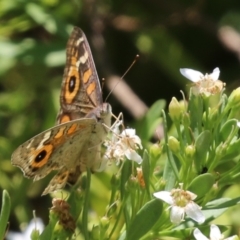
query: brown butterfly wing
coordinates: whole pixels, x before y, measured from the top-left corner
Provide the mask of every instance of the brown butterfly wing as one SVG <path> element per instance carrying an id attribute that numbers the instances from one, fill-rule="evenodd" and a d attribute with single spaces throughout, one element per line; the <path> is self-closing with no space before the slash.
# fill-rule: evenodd
<path id="1" fill-rule="evenodd" d="M 78 163 L 74 161 L 80 159 L 81 155 L 88 144 L 91 134 L 94 130 L 96 126 L 100 124 L 93 119 L 89 119 L 80 119 L 58 125 L 41 133 L 24 143 L 16 149 L 12 155 L 11 161 L 13 165 L 18 166 L 23 172 L 26 177 L 30 178 L 34 178 L 34 180 L 38 180 L 44 177 L 49 173 L 54 170 L 59 171 L 64 168 L 68 170 L 68 171 L 72 171 Z"/>
<path id="2" fill-rule="evenodd" d="M 62 85 L 60 100 L 61 108 L 56 121 L 59 123 L 67 122 L 78 118 L 82 118 L 86 117 L 95 118 L 99 116 L 103 105 L 101 88 L 100 83 L 95 66 L 89 45 L 85 35 L 81 29 L 75 26 L 67 44 L 67 59 Z M 98 155 L 96 151 L 90 151 L 86 148 L 80 157 L 78 164 L 69 174 L 67 182 L 74 185 L 83 171 L 85 171 L 87 166 L 91 168 L 94 161 L 94 164 Z M 89 141 L 88 147 L 92 146 Z"/>
<path id="3" fill-rule="evenodd" d="M 58 123 L 66 122 L 74 119 L 81 118 L 85 117 L 88 113 L 97 107 L 102 106 L 102 93 L 99 80 L 92 56 L 91 51 L 86 38 L 83 32 L 80 28 L 74 27 L 70 37 L 67 44 L 67 60 L 63 78 L 61 93 L 60 98 L 61 109 L 58 115 L 57 119 Z"/>

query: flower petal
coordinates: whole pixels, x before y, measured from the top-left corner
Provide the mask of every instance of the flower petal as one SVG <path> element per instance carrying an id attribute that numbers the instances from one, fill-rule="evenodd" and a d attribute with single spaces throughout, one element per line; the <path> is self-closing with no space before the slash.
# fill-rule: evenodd
<path id="1" fill-rule="evenodd" d="M 135 135 L 135 131 L 136 133 L 135 129 L 127 128 L 129 129 L 122 130 L 124 131 L 120 134 L 125 137 L 127 136 L 128 137 L 134 137 Z"/>
<path id="2" fill-rule="evenodd" d="M 191 69 L 186 68 L 182 68 L 181 70 L 180 68 L 180 73 L 185 77 L 193 82 L 197 82 L 203 78 L 204 76 L 201 72 Z"/>
<path id="3" fill-rule="evenodd" d="M 239 239 L 237 235 L 236 235 L 223 239 L 226 240 L 239 240 Z"/>
<path id="4" fill-rule="evenodd" d="M 28 239 L 34 229 L 38 229 L 40 233 L 44 230 L 44 225 L 42 219 L 38 218 L 34 218 L 36 219 L 32 219 L 27 227 L 27 230 L 26 228 L 23 234 L 24 234 L 24 239 Z"/>
<path id="5" fill-rule="evenodd" d="M 115 148 L 114 150 L 113 148 L 113 157 L 117 159 L 122 159 L 124 155 L 124 150 L 120 147 L 123 147 L 121 145 L 117 145 Z"/>
<path id="6" fill-rule="evenodd" d="M 142 159 L 140 155 L 138 154 L 137 153 L 137 152 L 129 149 L 125 151 L 125 156 L 130 160 L 132 160 L 138 163 L 139 165 L 142 161 Z"/>
<path id="7" fill-rule="evenodd" d="M 135 144 L 137 144 L 140 149 L 142 149 L 141 139 L 136 135 L 134 136 L 134 140 L 133 140 Z"/>
<path id="8" fill-rule="evenodd" d="M 167 191 L 160 191 L 152 194 L 157 198 L 162 200 L 170 205 L 171 205 L 175 202 L 173 202 L 173 197 L 171 196 L 171 192 Z"/>
<path id="9" fill-rule="evenodd" d="M 34 218 L 36 219 L 32 219 L 27 227 L 22 233 L 9 231 L 7 235 L 7 239 L 22 240 L 31 239 L 31 235 L 33 230 L 39 230 L 39 233 L 42 233 L 44 229 L 44 225 L 42 220 L 39 218 Z"/>
<path id="10" fill-rule="evenodd" d="M 187 204 L 185 208 L 186 214 L 195 221 L 201 224 L 202 223 L 205 221 L 205 217 L 202 212 L 199 206 L 195 203 L 193 202 L 191 202 Z"/>
<path id="11" fill-rule="evenodd" d="M 215 81 L 218 80 L 220 74 L 220 70 L 217 66 L 217 69 L 216 67 L 210 75 L 208 75 L 212 78 L 211 79 Z"/>
<path id="12" fill-rule="evenodd" d="M 186 191 L 186 193 L 190 196 L 191 200 L 193 200 L 197 198 L 197 195 L 189 191 Z"/>
<path id="13" fill-rule="evenodd" d="M 210 240 L 205 236 L 203 235 L 201 231 L 197 228 L 196 227 L 193 233 L 193 234 L 196 239 L 197 240 Z"/>
<path id="14" fill-rule="evenodd" d="M 220 239 L 222 238 L 222 235 L 219 228 L 217 227 L 219 226 L 217 226 L 213 224 L 212 224 L 210 228 L 210 239 L 217 239 L 215 240 Z"/>
<path id="15" fill-rule="evenodd" d="M 177 224 L 179 224 L 182 220 L 183 222 L 184 216 L 184 212 L 185 214 L 184 208 L 177 206 L 173 206 L 171 209 L 170 218 L 171 222 Z"/>

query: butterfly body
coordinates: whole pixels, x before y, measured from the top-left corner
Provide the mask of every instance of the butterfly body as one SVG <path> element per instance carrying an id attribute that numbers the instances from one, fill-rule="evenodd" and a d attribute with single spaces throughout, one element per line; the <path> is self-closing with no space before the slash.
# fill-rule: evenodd
<path id="1" fill-rule="evenodd" d="M 19 146 L 14 152 L 11 159 L 12 164 L 20 168 L 26 177 L 35 179 L 34 181 L 41 179 L 53 171 L 57 171 L 57 173 L 50 182 L 43 194 L 47 194 L 65 186 L 67 182 L 73 184 L 76 182 L 79 176 L 87 167 L 94 171 L 99 167 L 101 154 L 101 145 L 106 137 L 111 123 L 111 106 L 107 103 L 103 103 L 102 98 L 102 94 L 98 77 L 87 40 L 81 29 L 75 27 L 67 43 L 67 60 L 63 78 L 61 94 L 60 95 L 60 110 L 57 119 L 57 125 L 41 133 Z"/>

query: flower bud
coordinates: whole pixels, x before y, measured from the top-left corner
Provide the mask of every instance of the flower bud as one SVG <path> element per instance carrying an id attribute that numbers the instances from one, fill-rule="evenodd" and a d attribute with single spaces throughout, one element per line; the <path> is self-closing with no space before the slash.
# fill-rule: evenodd
<path id="1" fill-rule="evenodd" d="M 118 203 L 116 200 L 115 202 L 110 205 L 111 206 L 107 205 L 106 210 L 106 211 L 108 214 L 106 215 L 110 216 L 114 214 L 114 212 L 115 214 L 118 208 Z"/>
<path id="2" fill-rule="evenodd" d="M 134 176 L 131 176 L 128 182 L 128 186 L 130 191 L 132 190 L 134 191 L 137 189 L 135 188 L 139 186 L 138 179 L 138 178 Z"/>
<path id="3" fill-rule="evenodd" d="M 114 174 L 111 179 L 111 184 L 114 188 L 118 188 L 120 185 L 120 179 L 119 175 L 115 174 Z"/>
<path id="4" fill-rule="evenodd" d="M 103 216 L 100 220 L 100 226 L 105 229 L 107 229 L 109 226 L 109 218 L 105 216 Z"/>
<path id="5" fill-rule="evenodd" d="M 175 137 L 171 136 L 168 138 L 168 145 L 170 149 L 173 153 L 178 153 L 180 150 L 180 144 L 179 142 Z"/>
<path id="6" fill-rule="evenodd" d="M 162 151 L 162 146 L 158 144 L 153 144 L 152 146 L 151 144 L 149 151 L 150 151 L 150 155 L 154 157 L 155 158 L 157 158 L 161 155 Z"/>
<path id="7" fill-rule="evenodd" d="M 184 106 L 184 102 L 182 101 L 183 102 L 178 102 L 178 100 L 174 97 L 173 97 L 169 105 L 169 114 L 172 120 L 175 121 L 180 121 L 185 107 Z"/>
<path id="8" fill-rule="evenodd" d="M 195 147 L 192 145 L 188 145 L 187 147 L 186 145 L 185 152 L 185 153 L 187 157 L 192 158 L 194 156 L 195 152 Z"/>
<path id="9" fill-rule="evenodd" d="M 155 188 L 158 189 L 164 189 L 166 185 L 166 179 L 165 181 L 162 177 L 155 185 Z"/>
<path id="10" fill-rule="evenodd" d="M 95 240 L 100 238 L 100 229 L 99 225 L 96 225 L 96 224 L 92 227 L 91 234 L 91 239 Z"/>
<path id="11" fill-rule="evenodd" d="M 208 119 L 207 116 L 206 112 L 203 113 L 203 123 L 206 124 L 210 125 L 210 123 L 215 125 L 219 116 L 219 109 L 217 108 L 210 108 L 209 106 L 208 111 Z M 207 122 L 208 120 L 208 124 Z"/>
<path id="12" fill-rule="evenodd" d="M 236 108 L 240 106 L 240 87 L 234 90 L 233 91 L 230 95 L 228 99 L 228 104 L 226 105 L 230 108 Z"/>
<path id="13" fill-rule="evenodd" d="M 142 167 L 138 167 L 136 168 L 137 172 L 137 177 L 139 185 L 143 188 L 145 188 L 145 183 L 143 173 Z"/>

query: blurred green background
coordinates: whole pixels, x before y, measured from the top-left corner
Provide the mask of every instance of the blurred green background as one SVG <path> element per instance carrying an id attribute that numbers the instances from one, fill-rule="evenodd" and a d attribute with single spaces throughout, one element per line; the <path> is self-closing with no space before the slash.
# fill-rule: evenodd
<path id="1" fill-rule="evenodd" d="M 65 47 L 73 26 L 77 26 L 83 29 L 89 41 L 100 79 L 105 78 L 106 84 L 103 88 L 104 100 L 109 91 L 107 82 L 114 76 L 122 76 L 138 53 L 141 56 L 124 79 L 136 94 L 147 106 L 151 106 L 155 101 L 161 98 L 169 102 L 173 95 L 181 99 L 180 89 L 185 90 L 188 81 L 180 75 L 179 68 L 185 67 L 195 69 L 205 73 L 211 73 L 215 67 L 219 67 L 221 71 L 220 79 L 227 83 L 227 91 L 240 85 L 239 77 L 240 73 L 239 65 L 240 49 L 240 0 L 223 1 L 215 0 L 198 0 L 194 1 L 184 0 L 168 0 L 116 1 L 46 0 L 37 1 L 17 0 L 0 0 L 0 188 L 8 190 L 12 199 L 12 208 L 10 229 L 17 230 L 19 223 L 28 222 L 32 217 L 32 209 L 36 209 L 37 215 L 47 221 L 51 200 L 49 196 L 40 197 L 41 193 L 46 186 L 49 178 L 33 184 L 31 180 L 25 179 L 19 169 L 11 166 L 10 162 L 11 154 L 16 147 L 36 134 L 54 125 L 56 116 L 59 109 L 59 94 L 65 61 Z M 121 91 L 121 81 L 116 88 L 116 92 L 120 91 L 120 96 L 116 97 L 115 89 L 108 100 L 111 104 L 116 115 L 123 111 L 127 125 L 131 125 L 131 121 L 141 116 L 134 115 L 122 102 L 125 97 L 125 91 Z"/>

